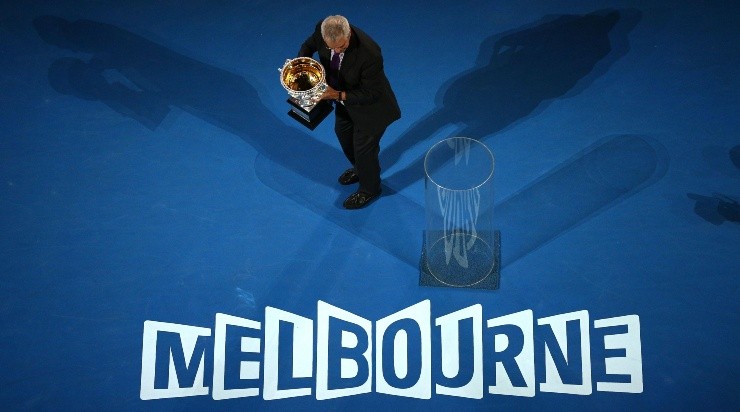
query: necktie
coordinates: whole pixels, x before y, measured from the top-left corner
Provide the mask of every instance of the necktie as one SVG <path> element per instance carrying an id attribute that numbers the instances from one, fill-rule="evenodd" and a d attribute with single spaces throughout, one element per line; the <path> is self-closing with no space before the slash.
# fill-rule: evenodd
<path id="1" fill-rule="evenodd" d="M 338 77 L 339 79 L 340 57 L 340 53 L 333 53 L 330 65 L 329 80 L 329 84 L 333 89 L 338 90 L 339 82 Z"/>

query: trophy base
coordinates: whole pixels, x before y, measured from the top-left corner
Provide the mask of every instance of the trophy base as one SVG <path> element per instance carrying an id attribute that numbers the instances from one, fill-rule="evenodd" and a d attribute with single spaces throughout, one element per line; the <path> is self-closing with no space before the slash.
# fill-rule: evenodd
<path id="1" fill-rule="evenodd" d="M 469 274 L 461 273 L 457 276 L 440 276 L 443 274 L 433 272 L 430 268 L 430 263 L 433 263 L 440 256 L 431 256 L 427 255 L 426 234 L 425 232 L 422 241 L 422 253 L 419 264 L 420 273 L 419 280 L 419 286 L 460 288 L 498 290 L 500 285 L 501 265 L 501 235 L 499 230 L 494 230 L 492 234 L 493 240 L 492 250 L 487 252 L 485 262 L 485 268 L 481 271 L 473 271 Z"/>
<path id="2" fill-rule="evenodd" d="M 332 104 L 328 101 L 322 100 L 318 102 L 308 110 L 300 105 L 294 98 L 290 98 L 286 101 L 293 107 L 287 114 L 309 129 L 314 130 L 333 110 Z"/>

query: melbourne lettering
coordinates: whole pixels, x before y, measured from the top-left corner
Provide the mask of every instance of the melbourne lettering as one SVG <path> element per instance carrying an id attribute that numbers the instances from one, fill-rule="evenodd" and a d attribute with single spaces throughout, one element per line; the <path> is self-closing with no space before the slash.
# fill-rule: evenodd
<path id="1" fill-rule="evenodd" d="M 318 401 L 373 392 L 426 400 L 436 395 L 476 399 L 497 395 L 532 397 L 539 391 L 576 395 L 591 395 L 593 391 L 639 393 L 643 391 L 642 358 L 639 316 L 631 315 L 592 320 L 588 311 L 584 310 L 535 319 L 533 311 L 527 310 L 484 320 L 482 306 L 478 304 L 432 319 L 431 302 L 426 300 L 374 321 L 319 300 L 315 320 L 276 308 L 266 307 L 261 321 L 217 313 L 213 328 L 148 320 L 144 322 L 140 395 L 142 400 L 209 395 L 215 400 L 255 397 L 271 400 L 296 397 L 314 397 Z"/>

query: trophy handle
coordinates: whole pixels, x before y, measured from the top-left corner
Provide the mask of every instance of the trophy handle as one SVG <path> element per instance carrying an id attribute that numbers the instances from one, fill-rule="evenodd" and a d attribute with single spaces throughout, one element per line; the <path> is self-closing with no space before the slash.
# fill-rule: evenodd
<path id="1" fill-rule="evenodd" d="M 282 73 L 286 66 L 290 63 L 292 59 L 286 59 L 285 63 L 284 64 L 281 68 L 278 68 L 278 70 L 281 74 Z"/>

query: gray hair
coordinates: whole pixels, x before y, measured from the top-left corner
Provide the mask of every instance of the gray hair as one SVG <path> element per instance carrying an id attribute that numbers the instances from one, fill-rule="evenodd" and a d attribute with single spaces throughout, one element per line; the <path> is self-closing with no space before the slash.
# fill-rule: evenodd
<path id="1" fill-rule="evenodd" d="M 324 19 L 321 25 L 321 31 L 322 37 L 326 40 L 334 41 L 346 38 L 350 36 L 350 28 L 348 20 L 344 17 L 340 15 L 333 15 L 335 16 L 330 16 Z"/>

